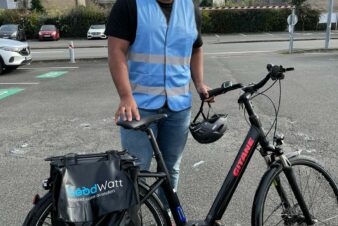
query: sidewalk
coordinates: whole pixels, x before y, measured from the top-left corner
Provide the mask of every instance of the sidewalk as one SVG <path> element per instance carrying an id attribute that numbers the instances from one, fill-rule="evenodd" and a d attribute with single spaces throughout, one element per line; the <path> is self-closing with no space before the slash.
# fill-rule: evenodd
<path id="1" fill-rule="evenodd" d="M 218 34 L 211 35 L 204 35 L 203 38 L 204 42 L 211 44 L 241 43 L 264 42 L 278 42 L 289 41 L 291 35 L 287 32 L 267 32 L 263 33 L 241 33 L 235 34 L 217 35 Z M 326 40 L 326 31 L 317 32 L 319 31 L 315 31 L 313 32 L 298 32 L 294 33 L 294 41 L 321 40 Z M 332 31 L 331 35 L 331 39 L 338 39 L 338 31 Z"/>
<path id="2" fill-rule="evenodd" d="M 211 35 L 209 34 L 203 35 L 203 39 L 204 43 L 209 44 L 243 43 L 256 42 L 276 42 L 289 41 L 289 33 L 285 32 L 268 32 L 264 33 L 249 33 L 227 34 L 220 34 L 222 35 L 215 34 Z M 35 50 L 38 49 L 68 49 L 69 42 L 73 41 L 75 48 L 98 48 L 107 47 L 107 40 L 97 40 L 75 39 L 62 39 L 58 41 L 45 41 L 41 42 L 37 40 L 28 40 L 31 49 Z M 325 31 L 316 32 L 299 32 L 295 33 L 294 39 L 295 41 L 314 40 L 325 40 L 326 36 Z M 331 39 L 338 39 L 338 31 L 334 30 L 331 35 Z"/>

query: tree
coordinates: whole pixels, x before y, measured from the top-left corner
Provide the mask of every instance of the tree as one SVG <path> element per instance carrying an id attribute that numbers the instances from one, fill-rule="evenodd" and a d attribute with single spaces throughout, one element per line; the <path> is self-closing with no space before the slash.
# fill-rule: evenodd
<path id="1" fill-rule="evenodd" d="M 17 4 L 19 9 L 28 9 L 28 0 L 17 0 Z"/>
<path id="2" fill-rule="evenodd" d="M 291 0 L 291 3 L 296 6 L 298 7 L 302 5 L 303 3 L 307 1 L 308 0 Z"/>
<path id="3" fill-rule="evenodd" d="M 319 15 L 319 11 L 315 9 L 312 9 L 310 5 L 307 2 L 307 0 L 293 0 L 289 1 L 296 7 L 296 15 L 297 15 L 299 19 L 299 23 L 296 26 L 296 28 L 303 30 L 313 29 L 313 24 L 317 24 L 318 22 Z"/>
<path id="4" fill-rule="evenodd" d="M 38 12 L 44 12 L 44 8 L 41 3 L 40 0 L 32 0 L 31 3 L 31 10 L 34 10 Z"/>

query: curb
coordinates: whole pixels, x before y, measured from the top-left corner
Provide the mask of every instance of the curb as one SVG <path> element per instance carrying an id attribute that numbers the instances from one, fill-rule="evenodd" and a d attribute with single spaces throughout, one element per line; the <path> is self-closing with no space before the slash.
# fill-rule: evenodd
<path id="1" fill-rule="evenodd" d="M 319 49 L 294 49 L 292 54 L 296 54 L 309 53 L 325 53 L 334 52 L 338 51 L 338 48 L 324 49 L 326 48 L 321 48 Z M 279 50 L 281 51 L 276 51 L 277 53 L 282 54 L 289 54 L 289 51 L 287 50 Z"/>
<path id="2" fill-rule="evenodd" d="M 274 39 L 272 40 L 252 40 L 234 41 L 228 41 L 210 42 L 207 43 L 211 44 L 227 44 L 244 43 L 252 43 L 269 42 L 289 42 L 289 39 Z M 319 38 L 315 38 L 301 39 L 297 39 L 297 38 L 293 40 L 296 41 L 325 41 L 325 39 Z M 331 40 L 335 40 L 338 39 L 338 38 L 331 38 Z"/>
<path id="3" fill-rule="evenodd" d="M 68 49 L 68 46 L 62 46 L 64 47 L 58 46 L 53 47 L 51 46 L 48 46 L 44 47 L 30 47 L 31 50 L 35 50 L 48 49 Z M 80 48 L 108 48 L 108 46 L 101 46 L 97 45 L 99 46 L 75 46 L 75 49 Z"/>
<path id="4" fill-rule="evenodd" d="M 76 62 L 74 63 L 70 63 L 70 60 L 68 59 L 49 59 L 41 60 L 43 59 L 39 60 L 33 60 L 32 63 L 34 62 L 35 63 L 48 62 L 46 63 L 59 62 L 63 62 L 71 64 L 76 64 L 76 63 L 80 61 L 82 62 L 91 61 L 95 61 L 106 60 L 109 58 L 107 57 L 97 57 L 95 58 L 76 58 Z"/>

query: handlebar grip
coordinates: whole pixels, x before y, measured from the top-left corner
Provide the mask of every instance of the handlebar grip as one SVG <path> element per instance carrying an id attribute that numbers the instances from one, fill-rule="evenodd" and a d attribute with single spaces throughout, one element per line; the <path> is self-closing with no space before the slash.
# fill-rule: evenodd
<path id="1" fill-rule="evenodd" d="M 223 93 L 226 89 L 227 88 L 219 87 L 221 88 L 217 88 L 210 90 L 208 90 L 209 97 L 211 97 L 219 95 Z"/>
<path id="2" fill-rule="evenodd" d="M 223 87 L 217 88 L 210 90 L 208 90 L 209 97 L 211 97 L 226 93 L 226 92 L 238 89 L 243 87 L 244 86 L 240 83 L 238 83 L 227 87 Z"/>

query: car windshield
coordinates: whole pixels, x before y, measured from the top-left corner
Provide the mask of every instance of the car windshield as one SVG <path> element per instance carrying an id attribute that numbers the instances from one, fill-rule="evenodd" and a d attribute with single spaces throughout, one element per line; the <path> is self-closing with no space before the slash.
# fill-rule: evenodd
<path id="1" fill-rule="evenodd" d="M 91 25 L 91 27 L 89 28 L 94 29 L 105 29 L 105 25 Z"/>
<path id="2" fill-rule="evenodd" d="M 55 25 L 43 25 L 40 30 L 43 31 L 55 31 L 56 29 Z"/>
<path id="3" fill-rule="evenodd" d="M 0 31 L 16 31 L 18 27 L 18 25 L 3 25 L 0 27 Z"/>

